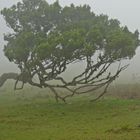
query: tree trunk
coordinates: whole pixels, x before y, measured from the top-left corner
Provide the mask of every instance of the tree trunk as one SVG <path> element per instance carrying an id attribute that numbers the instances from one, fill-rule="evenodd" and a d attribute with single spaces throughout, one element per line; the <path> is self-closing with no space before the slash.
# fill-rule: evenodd
<path id="1" fill-rule="evenodd" d="M 17 80 L 18 76 L 19 76 L 18 73 L 4 73 L 4 74 L 0 76 L 0 87 L 2 87 L 6 81 L 10 79 L 15 80 Z"/>

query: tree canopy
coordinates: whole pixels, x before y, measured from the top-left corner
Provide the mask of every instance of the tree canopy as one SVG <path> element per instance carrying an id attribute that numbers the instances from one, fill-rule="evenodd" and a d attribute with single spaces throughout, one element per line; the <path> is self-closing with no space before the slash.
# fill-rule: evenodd
<path id="1" fill-rule="evenodd" d="M 47 87 L 51 89 L 55 95 L 57 100 L 61 99 L 65 101 L 67 97 L 92 91 L 102 87 L 105 87 L 103 92 L 98 97 L 102 96 L 111 82 L 116 79 L 122 70 L 123 70 L 127 67 L 119 65 L 114 74 L 108 71 L 109 67 L 115 62 L 119 62 L 124 59 L 131 59 L 135 55 L 135 51 L 139 43 L 139 33 L 137 30 L 133 33 L 125 26 L 121 26 L 119 21 L 116 19 L 109 19 L 107 15 L 96 15 L 88 5 L 78 6 L 73 5 L 62 7 L 57 0 L 54 4 L 50 4 L 44 0 L 24 0 L 9 8 L 5 8 L 0 12 L 4 17 L 8 27 L 12 29 L 14 32 L 4 35 L 4 40 L 8 42 L 4 47 L 5 56 L 9 59 L 10 62 L 14 62 L 20 70 L 20 74 L 18 74 L 15 85 L 15 89 L 19 89 L 17 85 L 19 81 L 23 81 L 22 89 L 25 82 L 31 84 L 29 85 L 40 87 L 40 88 Z M 66 81 L 62 75 L 68 68 L 70 64 L 79 62 L 79 61 L 83 62 L 87 65 L 83 69 L 83 71 L 76 76 L 70 81 Z M 70 92 L 65 97 L 58 94 L 56 88 L 63 88 L 68 90 Z M 50 84 L 51 80 L 60 81 L 56 84 Z M 35 82 L 33 79 L 35 78 L 39 79 Z"/>

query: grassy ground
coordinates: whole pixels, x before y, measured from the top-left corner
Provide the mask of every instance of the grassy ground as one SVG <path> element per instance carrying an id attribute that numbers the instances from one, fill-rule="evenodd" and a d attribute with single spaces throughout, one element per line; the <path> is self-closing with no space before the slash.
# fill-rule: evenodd
<path id="1" fill-rule="evenodd" d="M 89 102 L 89 97 L 81 97 L 70 99 L 67 104 L 59 103 L 58 104 L 50 97 L 46 93 L 43 95 L 36 91 L 34 95 L 30 93 L 35 91 L 31 91 L 30 87 L 28 90 L 24 90 L 21 92 L 13 93 L 13 91 L 2 89 L 0 91 L 0 140 L 140 140 L 140 100 L 132 100 L 110 99 L 104 99 L 97 102 Z"/>

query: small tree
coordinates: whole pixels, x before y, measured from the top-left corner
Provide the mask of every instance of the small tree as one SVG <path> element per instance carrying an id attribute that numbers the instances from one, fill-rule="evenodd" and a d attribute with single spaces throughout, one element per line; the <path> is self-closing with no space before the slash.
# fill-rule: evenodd
<path id="1" fill-rule="evenodd" d="M 96 99 L 102 96 L 106 91 L 111 82 L 117 78 L 122 70 L 123 70 L 128 66 L 123 66 L 119 65 L 115 73 L 108 72 L 108 70 L 113 63 L 119 62 L 124 59 L 132 58 L 139 43 L 138 35 L 139 36 L 138 31 L 130 32 L 126 26 L 124 27 L 120 26 L 120 22 L 115 19 L 110 19 L 105 15 L 96 15 L 93 13 L 88 5 L 80 6 L 76 6 L 72 4 L 70 6 L 60 7 L 58 0 L 52 4 L 48 4 L 45 0 L 24 0 L 9 8 L 4 8 L 1 12 L 5 19 L 8 27 L 12 29 L 14 32 L 4 35 L 4 40 L 8 42 L 4 47 L 5 56 L 9 59 L 10 62 L 14 62 L 20 70 L 20 74 L 12 73 L 3 74 L 0 78 L 0 86 L 2 86 L 7 79 L 15 79 L 15 89 L 22 89 L 25 83 L 41 88 L 50 88 L 53 92 L 57 101 L 62 98 L 63 102 L 68 97 L 78 94 L 83 94 L 104 87 L 104 90 Z M 69 65 L 76 62 L 80 61 L 84 63 L 85 67 L 83 65 L 83 71 L 77 75 L 73 77 L 71 81 L 68 81 L 61 75 L 67 70 Z M 58 94 L 56 88 L 62 88 L 68 90 L 70 93 L 65 96 Z M 22 82 L 21 88 L 17 87 L 18 81 Z M 50 81 L 59 81 L 58 84 L 51 84 Z M 38 79 L 36 83 L 33 79 Z"/>

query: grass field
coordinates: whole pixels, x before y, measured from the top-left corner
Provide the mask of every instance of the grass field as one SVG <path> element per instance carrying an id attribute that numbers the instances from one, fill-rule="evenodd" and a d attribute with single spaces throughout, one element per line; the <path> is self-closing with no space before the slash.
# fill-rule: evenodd
<path id="1" fill-rule="evenodd" d="M 29 89 L 14 93 L 11 88 L 7 89 L 2 88 L 0 91 L 0 140 L 140 140 L 140 100 L 127 100 L 106 98 L 96 102 L 89 102 L 89 96 L 85 97 L 76 97 L 68 100 L 68 104 L 61 103 L 57 103 L 49 96 L 47 96 L 47 93 L 42 94 L 40 91 L 31 91 L 36 93 L 32 95 L 29 87 Z"/>

